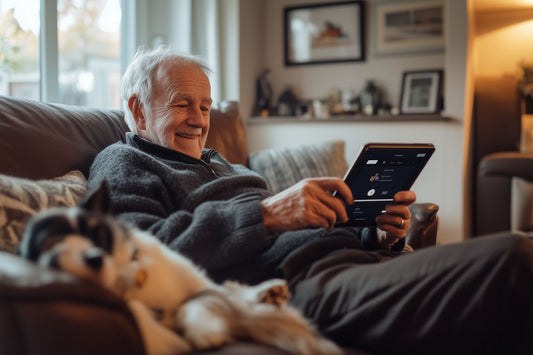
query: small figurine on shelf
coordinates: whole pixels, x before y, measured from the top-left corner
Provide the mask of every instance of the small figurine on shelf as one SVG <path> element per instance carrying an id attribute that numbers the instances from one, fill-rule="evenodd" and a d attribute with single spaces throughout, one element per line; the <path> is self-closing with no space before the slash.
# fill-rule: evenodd
<path id="1" fill-rule="evenodd" d="M 313 117 L 319 119 L 326 119 L 330 117 L 330 113 L 328 105 L 327 99 L 316 99 L 312 101 L 313 113 Z"/>
<path id="2" fill-rule="evenodd" d="M 330 114 L 334 115 L 338 115 L 343 113 L 342 105 L 341 100 L 341 90 L 337 88 L 332 88 L 328 93 L 327 97 L 327 101 L 329 112 Z"/>
<path id="3" fill-rule="evenodd" d="M 290 87 L 288 87 L 283 91 L 278 99 L 278 103 L 277 107 L 278 115 L 283 116 L 295 116 L 296 114 L 298 104 L 298 100 L 296 96 Z"/>
<path id="4" fill-rule="evenodd" d="M 347 89 L 342 91 L 341 96 L 341 103 L 343 114 L 354 114 L 358 113 L 359 109 L 359 100 L 357 96 L 355 95 L 354 91 L 350 89 Z"/>
<path id="5" fill-rule="evenodd" d="M 300 101 L 297 107 L 296 114 L 296 116 L 302 119 L 311 119 L 313 116 L 312 100 L 303 100 L 301 101 Z"/>
<path id="6" fill-rule="evenodd" d="M 367 115 L 376 115 L 381 103 L 381 96 L 382 96 L 381 92 L 373 80 L 368 80 L 366 87 L 362 91 L 360 95 L 360 103 L 362 112 Z"/>
<path id="7" fill-rule="evenodd" d="M 261 74 L 256 81 L 256 98 L 252 116 L 256 116 L 267 117 L 270 115 L 270 107 L 272 96 L 272 90 L 270 82 L 268 80 L 267 76 L 271 70 L 265 69 Z"/>
<path id="8" fill-rule="evenodd" d="M 392 112 L 393 108 L 391 104 L 390 103 L 385 101 L 386 102 L 382 102 L 382 103 L 378 109 L 377 114 L 380 116 L 385 116 L 393 114 Z"/>

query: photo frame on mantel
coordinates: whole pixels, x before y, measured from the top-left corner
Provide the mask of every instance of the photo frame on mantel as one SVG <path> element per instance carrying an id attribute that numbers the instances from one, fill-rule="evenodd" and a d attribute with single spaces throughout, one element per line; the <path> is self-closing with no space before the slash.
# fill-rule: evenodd
<path id="1" fill-rule="evenodd" d="M 300 6 L 285 7 L 284 12 L 284 54 L 286 66 L 361 61 L 365 61 L 365 1 L 342 1 L 340 2 L 331 2 Z"/>
<path id="2" fill-rule="evenodd" d="M 444 0 L 409 0 L 398 1 L 386 0 L 388 1 L 373 2 L 374 51 L 376 55 L 387 55 L 403 53 L 436 52 L 445 50 L 446 13 Z"/>
<path id="3" fill-rule="evenodd" d="M 400 114 L 437 114 L 441 112 L 442 104 L 443 70 L 438 69 L 434 70 L 412 71 L 407 71 L 403 73 L 400 103 Z"/>

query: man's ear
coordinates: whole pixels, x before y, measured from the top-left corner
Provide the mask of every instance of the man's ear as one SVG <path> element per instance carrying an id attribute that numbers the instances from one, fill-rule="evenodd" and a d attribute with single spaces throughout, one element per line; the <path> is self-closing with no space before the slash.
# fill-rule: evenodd
<path id="1" fill-rule="evenodd" d="M 146 130 L 146 120 L 144 114 L 142 105 L 137 95 L 132 95 L 128 100 L 128 105 L 130 112 L 131 112 L 136 124 L 138 130 Z"/>
<path id="2" fill-rule="evenodd" d="M 99 187 L 99 188 L 90 193 L 79 205 L 80 207 L 92 212 L 96 213 L 112 215 L 111 201 L 109 195 L 109 188 L 107 183 L 104 179 Z"/>

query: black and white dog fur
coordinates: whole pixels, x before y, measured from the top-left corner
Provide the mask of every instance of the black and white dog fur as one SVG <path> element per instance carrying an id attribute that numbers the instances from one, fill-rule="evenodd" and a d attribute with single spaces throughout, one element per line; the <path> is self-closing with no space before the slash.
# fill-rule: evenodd
<path id="1" fill-rule="evenodd" d="M 278 279 L 269 280 L 256 286 L 248 286 L 230 281 L 220 285 L 210 280 L 203 271 L 188 259 L 165 246 L 155 237 L 122 222 L 112 216 L 107 186 L 104 182 L 101 187 L 78 207 L 49 209 L 38 213 L 28 223 L 19 250 L 21 255 L 43 266 L 62 270 L 81 278 L 96 282 L 125 299 L 136 319 L 149 355 L 175 354 L 214 348 L 243 338 L 272 345 L 296 354 L 342 354 L 341 350 L 333 343 L 320 335 L 297 310 L 286 304 L 289 294 L 285 281 Z"/>

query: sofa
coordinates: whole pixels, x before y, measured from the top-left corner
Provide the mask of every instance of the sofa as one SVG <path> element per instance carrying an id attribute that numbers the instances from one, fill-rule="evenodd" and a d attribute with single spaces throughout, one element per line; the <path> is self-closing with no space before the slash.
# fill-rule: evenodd
<path id="1" fill-rule="evenodd" d="M 95 155 L 109 144 L 123 140 L 127 128 L 120 110 L 105 110 L 52 104 L 0 96 L 0 354 L 48 354 L 144 354 L 142 339 L 134 319 L 123 301 L 104 289 L 61 272 L 41 268 L 17 256 L 15 251 L 26 220 L 37 210 L 53 206 L 70 206 L 76 204 L 86 193 L 86 177 Z M 292 163 L 304 164 L 309 159 L 308 167 L 299 166 L 281 182 L 268 181 L 273 191 L 307 175 L 343 175 L 345 167 L 343 142 L 326 142 L 307 147 L 288 149 L 275 149 L 247 154 L 245 128 L 236 102 L 224 102 L 213 107 L 211 117 L 212 123 L 207 145 L 217 149 L 232 162 L 251 166 L 267 176 L 272 171 L 279 171 L 279 159 L 290 158 Z M 413 222 L 406 241 L 416 249 L 435 244 L 438 221 L 438 206 L 431 203 L 418 203 L 411 206 Z M 205 353 L 220 354 L 281 354 L 282 352 L 264 345 L 243 341 Z M 354 349 L 347 349 L 347 353 L 361 353 Z"/>

